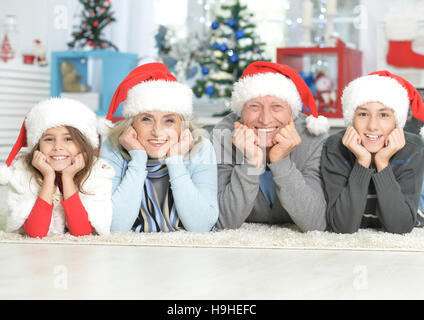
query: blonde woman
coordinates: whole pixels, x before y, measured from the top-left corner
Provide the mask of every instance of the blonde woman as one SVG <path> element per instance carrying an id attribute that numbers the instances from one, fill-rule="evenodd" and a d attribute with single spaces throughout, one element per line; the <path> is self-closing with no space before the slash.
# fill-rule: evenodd
<path id="1" fill-rule="evenodd" d="M 107 118 L 111 118 L 121 102 L 125 102 L 123 112 L 125 119 L 117 124 L 111 131 L 107 139 L 101 147 L 100 156 L 108 161 L 114 168 L 116 173 L 113 180 L 112 195 L 113 208 L 112 231 L 126 232 L 131 230 L 137 232 L 168 232 L 182 230 L 197 232 L 205 232 L 213 230 L 218 217 L 217 194 L 217 173 L 215 153 L 211 143 L 197 134 L 188 120 L 192 113 L 192 92 L 188 86 L 178 83 L 162 63 L 151 63 L 137 67 L 125 78 L 116 91 Z"/>

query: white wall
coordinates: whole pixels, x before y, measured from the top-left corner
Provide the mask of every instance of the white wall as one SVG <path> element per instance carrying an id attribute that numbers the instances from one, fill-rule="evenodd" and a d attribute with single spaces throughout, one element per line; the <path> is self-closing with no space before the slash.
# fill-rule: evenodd
<path id="1" fill-rule="evenodd" d="M 34 39 L 40 39 L 46 46 L 48 52 L 68 49 L 66 44 L 71 38 L 72 27 L 75 23 L 75 17 L 82 10 L 78 0 L 0 0 L 0 19 L 4 19 L 4 14 L 15 14 L 18 20 L 21 43 L 21 48 L 25 51 L 32 50 L 34 43 Z M 111 25 L 106 31 L 110 36 L 113 43 L 117 45 L 121 51 L 138 53 L 141 58 L 140 63 L 150 62 L 155 59 L 156 51 L 154 37 L 156 30 L 154 15 L 155 6 L 153 0 L 112 0 L 112 6 L 117 21 Z M 361 29 L 360 48 L 364 54 L 364 74 L 376 70 L 377 65 L 376 60 L 376 28 L 379 21 L 383 20 L 390 5 L 400 0 L 360 0 L 366 9 L 367 25 L 365 29 Z M 291 11 L 300 12 L 300 7 L 296 9 L 300 5 L 300 1 L 291 1 L 292 5 Z M 189 7 L 192 12 L 198 0 L 191 0 Z M 301 29 L 295 34 L 291 34 L 292 38 L 296 39 L 300 37 Z M 424 0 L 401 0 L 406 3 L 416 3 Z M 0 20 L 0 27 L 3 22 Z"/>
<path id="2" fill-rule="evenodd" d="M 20 46 L 22 51 L 31 52 L 34 46 L 34 40 L 39 39 L 45 45 L 47 52 L 67 50 L 67 44 L 71 39 L 71 33 L 76 22 L 76 18 L 82 7 L 78 0 L 0 0 L 0 29 L 3 24 L 5 14 L 13 14 L 17 16 L 20 39 Z M 138 53 L 146 61 L 152 61 L 155 55 L 154 40 L 155 29 L 154 22 L 154 0 L 111 0 L 112 9 L 115 13 L 116 21 L 104 30 L 109 35 L 111 40 L 121 51 L 126 52 Z"/>

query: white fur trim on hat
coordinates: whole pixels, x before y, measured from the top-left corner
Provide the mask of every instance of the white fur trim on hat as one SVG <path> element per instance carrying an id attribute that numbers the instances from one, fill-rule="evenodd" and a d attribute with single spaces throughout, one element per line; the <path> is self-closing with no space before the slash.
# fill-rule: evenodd
<path id="1" fill-rule="evenodd" d="M 403 128 L 406 122 L 410 107 L 410 103 L 407 90 L 396 80 L 390 77 L 375 75 L 367 75 L 354 80 L 345 88 L 341 99 L 343 110 L 343 115 L 346 125 L 348 126 L 352 125 L 355 111 L 357 107 L 361 106 L 369 102 L 379 102 L 388 107 L 394 110 L 397 127 Z"/>
<path id="2" fill-rule="evenodd" d="M 317 136 L 328 132 L 330 128 L 330 124 L 327 118 L 323 116 L 318 116 L 317 118 L 312 115 L 309 115 L 306 119 L 306 126 L 309 132 Z"/>
<path id="3" fill-rule="evenodd" d="M 7 165 L 0 165 L 0 185 L 4 185 L 8 184 L 9 181 L 12 175 L 12 170 L 11 168 L 6 166 Z"/>
<path id="4" fill-rule="evenodd" d="M 245 103 L 252 98 L 263 97 L 269 95 L 279 98 L 285 101 L 290 105 L 293 114 L 293 118 L 296 118 L 302 107 L 302 102 L 300 96 L 296 87 L 292 80 L 281 74 L 275 73 L 265 73 L 261 74 L 257 74 L 253 76 L 246 76 L 234 84 L 232 95 L 232 110 L 240 116 Z"/>
<path id="5" fill-rule="evenodd" d="M 124 103 L 123 113 L 125 117 L 134 116 L 140 113 L 156 110 L 161 111 L 165 111 L 178 113 L 186 117 L 190 117 L 192 115 L 193 105 L 192 107 L 193 92 L 189 86 L 173 81 L 157 80 L 145 81 L 138 84 L 133 87 L 128 91 L 126 99 Z"/>
<path id="6" fill-rule="evenodd" d="M 97 119 L 97 130 L 99 135 L 103 138 L 107 137 L 108 136 L 110 131 L 114 126 L 114 125 L 111 120 L 106 120 L 106 119 L 102 117 Z"/>
<path id="7" fill-rule="evenodd" d="M 39 103 L 30 110 L 26 117 L 25 124 L 27 135 L 28 148 L 32 148 L 37 144 L 45 131 L 50 128 L 61 126 L 69 126 L 78 129 L 90 142 L 94 148 L 98 148 L 99 140 L 97 130 L 97 119 L 95 113 L 82 103 L 76 100 L 67 98 L 50 98 Z"/>

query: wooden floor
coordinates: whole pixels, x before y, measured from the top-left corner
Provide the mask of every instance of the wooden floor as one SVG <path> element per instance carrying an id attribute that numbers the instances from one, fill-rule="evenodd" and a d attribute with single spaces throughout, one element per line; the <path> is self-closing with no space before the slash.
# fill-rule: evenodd
<path id="1" fill-rule="evenodd" d="M 193 248 L 122 246 L 37 244 L 14 244 L 0 243 L 0 299 L 188 299 L 239 299 L 243 300 L 260 299 L 424 299 L 424 253 L 412 252 L 315 250 Z"/>

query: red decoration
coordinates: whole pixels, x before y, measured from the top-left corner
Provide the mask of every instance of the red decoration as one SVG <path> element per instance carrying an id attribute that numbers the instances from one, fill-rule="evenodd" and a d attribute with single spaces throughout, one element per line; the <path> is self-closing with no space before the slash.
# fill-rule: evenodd
<path id="1" fill-rule="evenodd" d="M 93 42 L 90 40 L 88 42 L 87 40 L 87 44 L 90 46 L 93 46 Z"/>
<path id="2" fill-rule="evenodd" d="M 106 0 L 105 3 L 105 5 L 109 6 L 110 4 L 110 0 Z"/>
<path id="3" fill-rule="evenodd" d="M 412 45 L 412 41 L 393 41 L 389 40 L 389 46 L 387 56 L 387 64 L 400 68 L 424 68 L 424 55 L 414 52 Z"/>
<path id="4" fill-rule="evenodd" d="M 315 79 L 315 84 L 316 92 L 315 97 L 317 101 L 317 105 L 319 113 L 333 113 L 337 112 L 337 103 L 336 105 L 337 95 L 336 90 L 335 90 L 333 81 L 323 72 L 319 72 Z"/>
<path id="5" fill-rule="evenodd" d="M 1 59 L 5 62 L 7 62 L 9 60 L 14 58 L 14 53 L 9 41 L 7 34 L 4 35 L 3 41 L 0 48 L 0 59 Z"/>
<path id="6" fill-rule="evenodd" d="M 101 7 L 100 10 L 101 14 L 102 13 L 106 10 L 104 7 Z"/>
<path id="7" fill-rule="evenodd" d="M 336 112 L 324 112 L 319 109 L 319 114 L 330 118 L 343 118 L 343 115 L 341 103 L 341 97 L 344 87 L 351 81 L 358 77 L 362 76 L 362 53 L 363 52 L 346 47 L 340 39 L 337 43 L 336 47 L 303 47 L 281 48 L 277 48 L 277 63 L 288 65 L 299 72 L 304 71 L 303 58 L 306 54 L 307 56 L 316 55 L 331 57 L 337 57 L 337 79 L 334 90 L 337 92 L 337 97 Z"/>
<path id="8" fill-rule="evenodd" d="M 98 21 L 94 21 L 93 24 L 94 27 L 97 27 L 99 25 Z"/>

